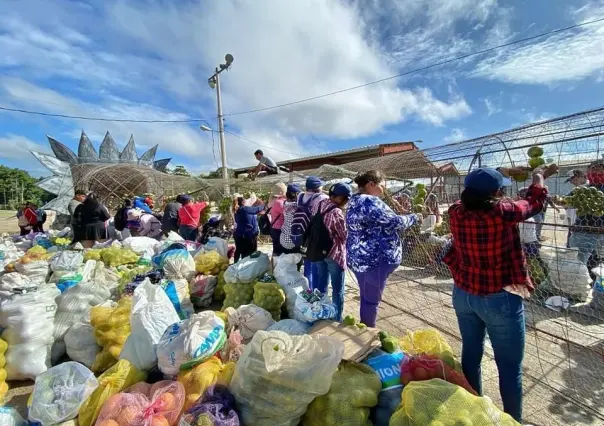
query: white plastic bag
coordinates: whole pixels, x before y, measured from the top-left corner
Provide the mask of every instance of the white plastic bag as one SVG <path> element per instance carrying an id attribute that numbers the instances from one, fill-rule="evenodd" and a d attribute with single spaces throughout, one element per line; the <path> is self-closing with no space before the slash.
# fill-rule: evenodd
<path id="1" fill-rule="evenodd" d="M 180 321 L 179 317 L 170 300 L 162 288 L 153 284 L 147 278 L 134 290 L 130 320 L 131 326 L 131 333 L 128 337 L 120 354 L 120 359 L 125 359 L 131 362 L 137 369 L 147 371 L 157 364 L 156 346 L 163 334 L 169 326 Z"/>
<path id="2" fill-rule="evenodd" d="M 253 337 L 257 331 L 266 330 L 275 323 L 270 313 L 264 309 L 252 304 L 247 305 L 243 305 L 235 309 L 230 307 L 225 310 L 225 314 L 227 315 L 227 322 L 229 327 L 229 331 L 235 329 L 239 330 L 244 340 L 244 343 L 248 343 Z"/>
<path id="3" fill-rule="evenodd" d="M 305 334 L 309 331 L 312 326 L 306 323 L 293 319 L 284 319 L 277 322 L 273 325 L 269 327 L 267 331 L 281 331 L 285 332 L 290 335 L 301 335 Z"/>
<path id="4" fill-rule="evenodd" d="M 217 286 L 217 277 L 209 275 L 200 275 L 197 276 L 190 282 L 189 287 L 191 296 L 191 300 L 194 306 L 198 308 L 202 308 L 209 307 L 212 303 L 214 292 Z"/>
<path id="5" fill-rule="evenodd" d="M 21 290 L 33 287 L 36 287 L 36 285 L 31 283 L 31 280 L 26 276 L 17 272 L 7 273 L 0 277 L 0 297 L 9 297 L 13 294 L 15 290 Z"/>
<path id="6" fill-rule="evenodd" d="M 275 258 L 275 265 L 273 273 L 275 278 L 284 291 L 286 296 L 286 307 L 289 317 L 293 318 L 295 314 L 295 303 L 297 298 L 300 293 L 309 289 L 309 284 L 307 279 L 302 273 L 297 270 L 297 265 L 302 259 L 301 254 L 286 254 Z"/>
<path id="7" fill-rule="evenodd" d="M 295 306 L 294 318 L 299 321 L 311 324 L 319 320 L 332 320 L 336 318 L 337 314 L 337 308 L 331 301 L 326 293 L 321 300 L 316 302 L 310 303 L 306 301 L 303 297 L 296 297 Z"/>
<path id="8" fill-rule="evenodd" d="M 217 316 L 213 311 L 205 311 L 191 316 L 190 318 L 171 325 L 162 336 L 157 346 L 158 367 L 163 373 L 169 376 L 176 376 L 181 368 L 191 367 L 208 359 L 221 349 L 226 340 L 225 326 L 224 321 Z"/>
<path id="9" fill-rule="evenodd" d="M 312 336 L 308 335 L 292 336 L 280 331 L 258 331 L 237 363 L 234 375 L 229 387 L 236 399 L 243 424 L 258 426 L 297 426 L 309 403 L 318 396 L 325 395 L 330 389 L 333 375 L 342 359 L 344 348 L 343 342 L 328 336 Z"/>
<path id="10" fill-rule="evenodd" d="M 71 326 L 64 337 L 67 355 L 74 361 L 80 362 L 90 368 L 91 368 L 95 361 L 96 356 L 102 349 L 97 343 L 94 333 L 94 329 L 90 323 L 88 315 L 84 320 Z"/>
<path id="11" fill-rule="evenodd" d="M 39 422 L 44 426 L 56 424 L 76 417 L 82 404 L 99 385 L 95 376 L 88 368 L 76 362 L 66 362 L 51 368 L 37 377 L 32 394 L 32 402 L 29 411 L 29 420 Z"/>
<path id="12" fill-rule="evenodd" d="M 98 282 L 93 282 L 82 282 L 68 289 L 57 298 L 57 312 L 55 317 L 54 340 L 52 362 L 55 363 L 66 353 L 66 347 L 64 341 L 65 335 L 70 327 L 88 317 L 91 308 L 106 301 L 111 297 L 111 291 Z"/>
<path id="13" fill-rule="evenodd" d="M 43 286 L 34 291 L 23 294 L 15 294 L 7 298 L 0 299 L 0 326 L 3 330 L 1 337 L 7 342 L 9 346 L 5 355 L 7 376 L 7 380 L 15 380 L 34 379 L 50 367 L 51 347 L 54 341 L 53 335 L 54 329 L 54 319 L 57 307 L 55 300 L 60 293 L 56 286 Z"/>
<path id="14" fill-rule="evenodd" d="M 194 312 L 194 307 L 191 301 L 188 282 L 184 279 L 176 279 L 172 280 L 162 280 L 161 285 L 176 310 L 176 311 L 181 319 L 189 318 Z"/>
<path id="15" fill-rule="evenodd" d="M 265 273 L 270 270 L 270 261 L 268 255 L 261 253 L 256 257 L 247 257 L 232 265 L 225 271 L 224 278 L 226 283 L 250 283 L 254 281 Z"/>
<path id="16" fill-rule="evenodd" d="M 29 423 L 23 419 L 16 409 L 11 407 L 0 407 L 0 425 L 5 426 L 28 426 Z"/>
<path id="17" fill-rule="evenodd" d="M 34 285 L 35 284 L 40 285 L 45 283 L 49 272 L 49 265 L 47 261 L 34 261 L 29 263 L 25 263 L 16 262 L 15 267 L 16 271 L 28 277 Z"/>
<path id="18" fill-rule="evenodd" d="M 129 249 L 140 255 L 147 254 L 152 257 L 155 253 L 155 248 L 162 245 L 158 240 L 149 237 L 143 236 L 138 237 L 130 237 L 125 239 L 122 243 L 123 248 Z"/>
<path id="19" fill-rule="evenodd" d="M 590 290 L 589 285 L 592 281 L 586 265 L 578 259 L 578 250 L 575 248 L 568 249 L 558 247 L 549 251 L 552 255 L 551 259 L 547 264 L 549 272 L 549 278 L 553 286 L 557 288 L 579 300 L 585 300 Z"/>
<path id="20" fill-rule="evenodd" d="M 163 269 L 164 275 L 167 279 L 184 279 L 188 281 L 194 277 L 196 272 L 196 267 L 194 259 L 188 251 L 184 249 L 176 249 L 174 250 L 170 250 L 160 255 L 155 259 L 159 259 L 159 269 Z"/>
<path id="21" fill-rule="evenodd" d="M 77 271 L 83 262 L 83 254 L 79 251 L 72 251 L 66 250 L 58 253 L 51 258 L 50 263 L 50 268 L 53 272 L 60 271 Z"/>
<path id="22" fill-rule="evenodd" d="M 226 240 L 216 237 L 211 237 L 208 241 L 203 247 L 206 252 L 213 251 L 217 251 L 221 257 L 228 258 L 228 245 Z"/>

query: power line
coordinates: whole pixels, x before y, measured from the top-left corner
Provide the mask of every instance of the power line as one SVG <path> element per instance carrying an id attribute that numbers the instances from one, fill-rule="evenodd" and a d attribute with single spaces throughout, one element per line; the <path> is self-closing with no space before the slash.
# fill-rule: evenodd
<path id="1" fill-rule="evenodd" d="M 60 118 L 76 119 L 90 121 L 115 122 L 142 123 L 185 123 L 202 122 L 207 120 L 201 119 L 195 119 L 191 118 L 180 120 L 152 120 L 130 119 L 107 118 L 101 117 L 94 117 L 78 116 L 63 114 L 48 113 L 14 108 L 4 107 L 0 106 L 0 110 L 28 114 Z"/>
<path id="2" fill-rule="evenodd" d="M 277 105 L 245 111 L 237 112 L 224 115 L 231 116 L 247 114 L 271 110 L 303 103 L 347 92 L 412 74 L 430 69 L 475 56 L 536 39 L 555 34 L 564 32 L 584 26 L 604 21 L 604 18 L 584 22 L 561 28 L 556 29 L 533 36 L 527 37 L 510 42 L 495 46 L 442 61 L 401 73 L 359 85 L 311 97 Z"/>
<path id="3" fill-rule="evenodd" d="M 256 146 L 267 148 L 272 150 L 273 151 L 277 151 L 298 156 L 305 156 L 305 154 L 298 153 L 294 152 L 286 151 L 275 148 L 271 146 L 261 144 L 230 131 L 226 129 L 224 131 L 229 134 L 249 143 L 253 144 Z"/>

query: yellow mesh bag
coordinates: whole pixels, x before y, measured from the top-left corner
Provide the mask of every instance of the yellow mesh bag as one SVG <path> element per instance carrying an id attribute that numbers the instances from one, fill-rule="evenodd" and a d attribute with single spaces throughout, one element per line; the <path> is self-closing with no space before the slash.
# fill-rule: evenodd
<path id="1" fill-rule="evenodd" d="M 200 364 L 189 370 L 179 373 L 178 377 L 178 381 L 184 386 L 186 395 L 185 406 L 185 410 L 191 407 L 208 388 L 217 384 L 228 386 L 234 373 L 235 363 L 231 362 L 224 364 L 217 357 L 213 357 L 208 360 Z"/>
<path id="2" fill-rule="evenodd" d="M 389 426 L 521 426 L 512 417 L 497 408 L 489 399 L 475 396 L 458 386 L 439 379 L 433 379 L 428 381 L 412 382 L 403 389 L 401 403 L 390 419 Z"/>
<path id="3" fill-rule="evenodd" d="M 222 270 L 226 269 L 225 266 L 228 266 L 229 262 L 228 258 L 223 257 L 216 251 L 210 251 L 203 253 L 199 254 L 194 258 L 196 267 L 196 271 L 204 275 L 218 275 Z"/>
<path id="4" fill-rule="evenodd" d="M 78 419 L 80 426 L 92 426 L 96 420 L 104 404 L 111 396 L 116 394 L 133 385 L 146 379 L 146 374 L 139 371 L 126 360 L 120 360 L 105 372 L 98 378 L 99 385 L 89 397 L 84 402 L 80 408 Z"/>
<path id="5" fill-rule="evenodd" d="M 333 377 L 332 383 L 329 392 L 325 395 L 315 398 L 308 408 L 301 422 L 301 426 L 371 426 L 372 424 L 369 419 L 370 409 L 376 405 L 382 386 L 380 378 L 375 371 L 366 365 L 348 361 L 342 361 Z"/>
<path id="6" fill-rule="evenodd" d="M 440 358 L 452 368 L 461 373 L 461 367 L 455 359 L 452 349 L 440 333 L 434 329 L 423 329 L 415 331 L 409 331 L 400 339 L 399 344 L 402 351 L 410 355 L 418 355 L 425 354 L 438 356 Z"/>
<path id="7" fill-rule="evenodd" d="M 4 355 L 8 347 L 8 343 L 0 338 L 0 401 L 4 400 L 8 392 L 9 387 L 6 381 L 7 373 L 5 367 L 4 369 L 5 364 L 5 360 Z"/>
<path id="8" fill-rule="evenodd" d="M 127 338 L 131 334 L 130 317 L 130 312 L 132 304 L 132 297 L 122 297 L 115 307 L 98 306 L 91 309 L 90 316 L 91 324 L 94 329 L 95 338 L 99 346 L 103 347 L 102 351 L 97 355 L 91 369 L 94 372 L 103 372 L 116 363 Z"/>

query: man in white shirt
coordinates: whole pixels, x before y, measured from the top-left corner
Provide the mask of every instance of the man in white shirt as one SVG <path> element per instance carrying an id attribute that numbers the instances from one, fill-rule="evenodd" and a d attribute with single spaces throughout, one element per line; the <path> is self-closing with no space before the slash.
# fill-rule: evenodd
<path id="1" fill-rule="evenodd" d="M 251 172 L 253 175 L 257 175 L 259 172 L 263 171 L 267 173 L 268 175 L 272 175 L 279 174 L 279 168 L 276 163 L 273 159 L 269 157 L 264 155 L 262 150 L 257 150 L 254 154 L 259 163 Z"/>

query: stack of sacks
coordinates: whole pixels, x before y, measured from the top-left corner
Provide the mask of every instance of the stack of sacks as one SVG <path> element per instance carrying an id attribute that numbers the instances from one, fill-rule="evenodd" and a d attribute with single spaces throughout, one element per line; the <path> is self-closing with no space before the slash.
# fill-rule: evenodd
<path id="1" fill-rule="evenodd" d="M 55 300 L 60 293 L 56 286 L 43 286 L 34 291 L 21 294 L 15 294 L 0 300 L 0 326 L 3 330 L 1 338 L 5 340 L 9 347 L 5 354 L 7 377 L 10 380 L 34 379 L 50 367 L 51 357 L 51 348 L 54 341 L 53 335 L 54 331 L 54 320 L 57 307 Z"/>
<path id="2" fill-rule="evenodd" d="M 163 279 L 160 284 L 169 298 L 180 318 L 183 319 L 189 318 L 194 312 L 194 307 L 191 301 L 188 281 L 185 279 L 175 279 L 173 280 Z"/>
<path id="3" fill-rule="evenodd" d="M 92 307 L 90 314 L 90 318 L 91 324 L 95 331 L 95 337 L 98 344 L 104 349 L 98 354 L 92 367 L 92 371 L 96 372 L 100 372 L 104 371 L 116 363 L 124 345 L 131 331 L 130 318 L 130 314 L 132 303 L 132 297 L 123 297 L 115 306 L 109 303 L 100 306 Z"/>
<path id="4" fill-rule="evenodd" d="M 55 342 L 53 348 L 53 364 L 66 353 L 66 349 L 64 339 L 65 335 L 71 326 L 79 322 L 89 315 L 91 308 L 100 304 L 110 299 L 111 295 L 110 291 L 100 281 L 88 281 L 79 284 L 68 289 L 57 298 L 58 308 L 55 318 L 55 327 L 54 336 Z"/>

